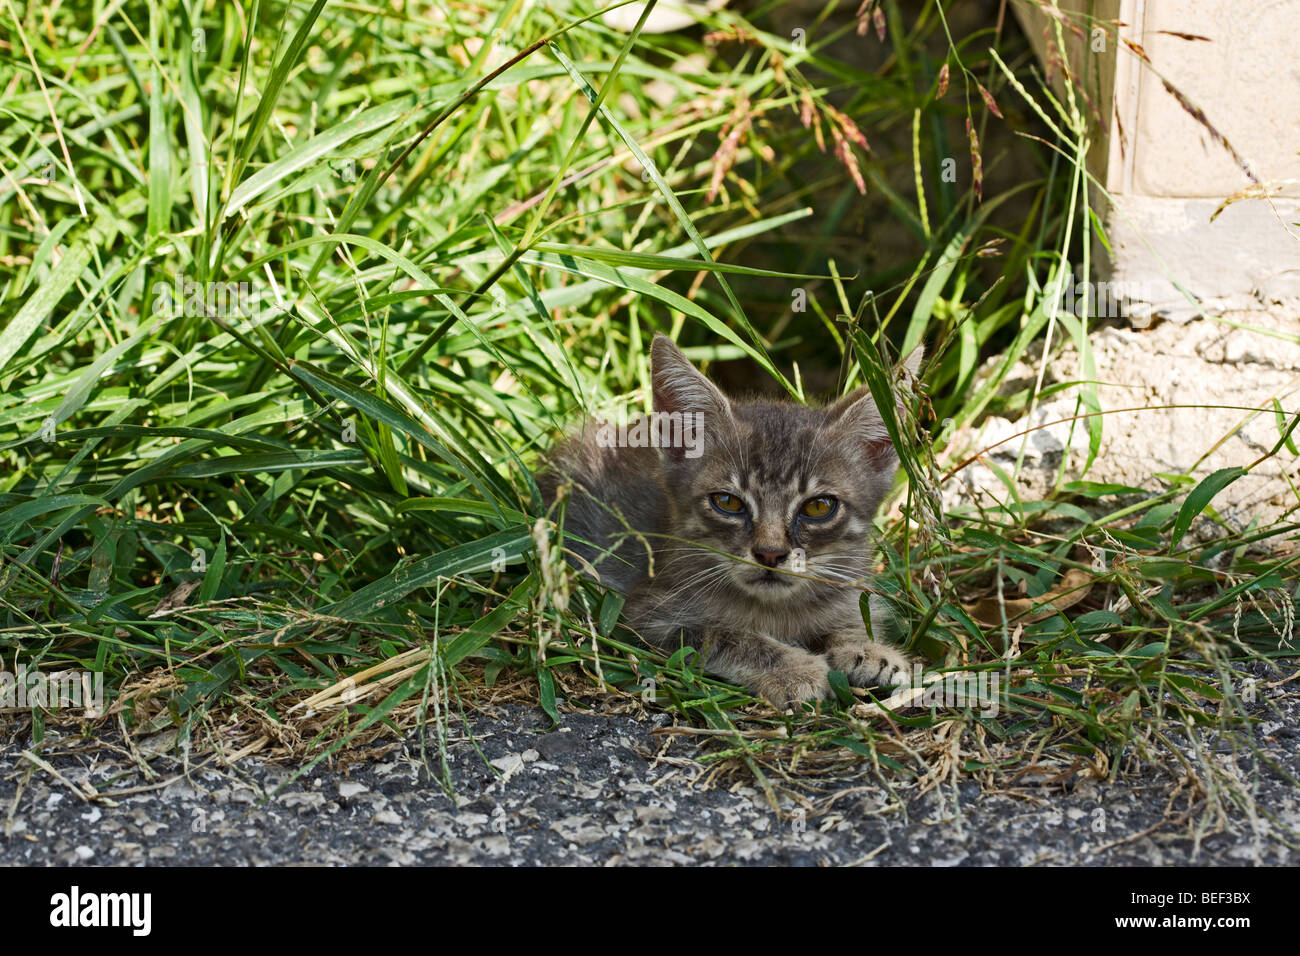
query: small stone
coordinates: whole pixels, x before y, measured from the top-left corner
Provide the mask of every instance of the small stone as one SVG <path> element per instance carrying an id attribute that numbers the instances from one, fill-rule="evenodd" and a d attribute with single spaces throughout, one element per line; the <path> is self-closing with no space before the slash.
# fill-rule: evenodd
<path id="1" fill-rule="evenodd" d="M 522 769 L 524 762 L 520 754 L 516 753 L 512 753 L 490 761 L 491 765 L 501 772 L 505 781 L 509 781 L 518 771 Z"/>
<path id="2" fill-rule="evenodd" d="M 569 849 L 576 851 L 580 845 L 584 847 L 603 839 L 606 835 L 603 829 L 591 818 L 574 815 L 550 824 L 550 829 L 569 842 Z"/>
<path id="3" fill-rule="evenodd" d="M 371 821 L 373 824 L 390 825 L 398 825 L 402 822 L 400 816 L 395 812 L 391 810 L 382 810 L 373 815 Z"/>
<path id="4" fill-rule="evenodd" d="M 535 743 L 540 756 L 553 760 L 585 747 L 585 741 L 578 735 L 571 732 L 557 731 L 537 737 Z"/>
<path id="5" fill-rule="evenodd" d="M 283 806 L 290 809 L 297 809 L 301 812 L 305 810 L 317 810 L 326 802 L 323 794 L 299 791 L 283 794 L 279 799 Z"/>
<path id="6" fill-rule="evenodd" d="M 92 849 L 84 845 L 80 845 L 75 848 L 75 853 L 78 859 L 83 861 L 87 861 L 93 858 L 95 854 Z"/>
<path id="7" fill-rule="evenodd" d="M 139 751 L 149 757 L 154 757 L 171 751 L 177 743 L 179 732 L 175 729 L 168 729 L 152 735 L 144 739 L 139 745 Z"/>
<path id="8" fill-rule="evenodd" d="M 369 788 L 364 784 L 357 782 L 350 781 L 348 782 L 341 782 L 338 786 L 338 790 L 340 797 L 346 800 L 354 797 L 362 793 L 368 792 Z"/>

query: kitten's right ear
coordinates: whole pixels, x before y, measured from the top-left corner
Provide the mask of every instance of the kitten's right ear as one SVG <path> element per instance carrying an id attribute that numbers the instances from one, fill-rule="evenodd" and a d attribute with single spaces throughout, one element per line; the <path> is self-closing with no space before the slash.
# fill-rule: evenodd
<path id="1" fill-rule="evenodd" d="M 731 422 L 731 407 L 727 399 L 717 387 L 698 371 L 667 336 L 657 334 L 651 346 L 653 407 L 659 417 L 657 426 L 662 432 L 659 445 L 669 462 L 681 462 L 683 458 L 696 459 L 702 453 L 704 433 L 718 434 L 722 421 Z"/>
<path id="2" fill-rule="evenodd" d="M 731 411 L 729 402 L 719 389 L 695 368 L 671 340 L 663 334 L 656 334 L 651 347 L 653 404 L 655 411 L 666 414 L 703 412 L 707 417 L 716 415 L 730 417 Z"/>

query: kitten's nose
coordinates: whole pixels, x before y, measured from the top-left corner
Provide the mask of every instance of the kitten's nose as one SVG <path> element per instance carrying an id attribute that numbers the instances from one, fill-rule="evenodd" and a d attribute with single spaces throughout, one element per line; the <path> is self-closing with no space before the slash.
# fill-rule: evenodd
<path id="1" fill-rule="evenodd" d="M 783 562 L 789 554 L 789 550 L 784 550 L 772 548 L 757 547 L 753 549 L 753 553 L 756 559 L 760 564 L 770 568 L 775 568 Z"/>

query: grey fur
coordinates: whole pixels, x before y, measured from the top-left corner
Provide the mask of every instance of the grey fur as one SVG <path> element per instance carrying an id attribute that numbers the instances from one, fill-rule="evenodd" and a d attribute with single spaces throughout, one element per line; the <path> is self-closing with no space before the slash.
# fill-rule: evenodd
<path id="1" fill-rule="evenodd" d="M 896 686 L 910 681 L 911 662 L 897 649 L 871 640 L 861 619 L 859 595 L 873 563 L 872 519 L 896 472 L 897 456 L 870 395 L 863 389 L 821 409 L 789 403 L 732 401 L 695 369 L 670 340 L 660 334 L 651 347 L 655 415 L 703 413 L 702 435 L 682 436 L 698 443 L 692 458 L 683 447 L 607 447 L 593 423 L 553 451 L 541 483 L 548 505 L 555 502 L 561 484 L 571 485 L 565 526 L 573 562 L 626 595 L 625 620 L 643 639 L 668 651 L 687 643 L 701 652 L 707 669 L 781 705 L 829 696 L 828 669 L 842 670 L 856 686 Z M 839 502 L 829 517 L 819 522 L 799 513 L 807 501 L 824 495 Z M 710 501 L 715 492 L 743 500 L 744 515 L 728 515 Z M 872 601 L 873 632 L 894 631 L 882 602 Z M 798 547 L 804 549 L 805 571 L 793 571 Z"/>

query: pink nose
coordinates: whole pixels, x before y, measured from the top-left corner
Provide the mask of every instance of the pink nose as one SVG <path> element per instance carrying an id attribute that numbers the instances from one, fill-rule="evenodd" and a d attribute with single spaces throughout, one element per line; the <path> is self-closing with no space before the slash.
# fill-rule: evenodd
<path id="1" fill-rule="evenodd" d="M 784 550 L 772 548 L 763 548 L 757 547 L 753 549 L 753 553 L 757 561 L 762 565 L 771 568 L 775 568 L 782 563 L 789 554 L 788 550 Z"/>

